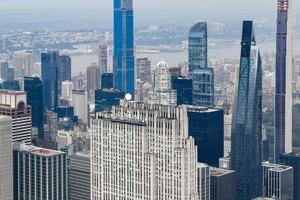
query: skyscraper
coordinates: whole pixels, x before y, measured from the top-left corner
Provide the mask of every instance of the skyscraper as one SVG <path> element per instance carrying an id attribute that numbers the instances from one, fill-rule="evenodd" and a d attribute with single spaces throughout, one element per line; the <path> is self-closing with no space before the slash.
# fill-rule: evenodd
<path id="1" fill-rule="evenodd" d="M 210 170 L 210 199 L 213 200 L 235 200 L 236 198 L 236 176 L 234 171 L 225 169 L 215 168 L 211 167 Z"/>
<path id="2" fill-rule="evenodd" d="M 189 72 L 192 73 L 195 69 L 208 68 L 207 53 L 207 24 L 206 22 L 199 22 L 192 27 L 189 32 L 188 39 L 188 50 L 189 68 Z"/>
<path id="3" fill-rule="evenodd" d="M 15 80 L 22 79 L 25 77 L 23 76 L 29 76 L 33 75 L 34 67 L 34 57 L 32 52 L 30 51 L 17 51 L 19 52 L 15 52 L 13 56 L 13 67 L 15 70 Z"/>
<path id="4" fill-rule="evenodd" d="M 41 54 L 41 61 L 42 63 L 41 68 L 42 78 L 44 85 L 44 105 L 48 110 L 55 109 L 58 105 L 58 79 L 57 72 L 58 74 L 59 56 L 59 52 L 57 51 L 49 51 Z"/>
<path id="5" fill-rule="evenodd" d="M 32 114 L 32 126 L 38 128 L 39 139 L 43 139 L 44 137 L 44 111 L 43 90 L 43 83 L 39 77 L 25 77 L 24 82 L 24 90 L 26 91 L 27 95 L 27 104 L 31 106 Z"/>
<path id="6" fill-rule="evenodd" d="M 204 107 L 188 106 L 188 117 L 189 123 L 188 127 L 189 131 L 189 135 L 193 137 L 197 146 L 198 154 L 198 162 L 206 163 L 212 166 L 217 167 L 219 163 L 219 159 L 224 156 L 224 114 L 223 110 L 219 109 L 212 109 Z"/>
<path id="7" fill-rule="evenodd" d="M 189 199 L 194 200 L 198 199 L 197 190 L 197 153 L 193 138 L 188 136 L 188 131 L 187 106 L 168 106 L 148 104 L 129 101 L 121 101 L 120 106 L 114 107 L 110 113 L 97 113 L 96 119 L 92 119 L 91 128 L 91 200 L 102 199 L 157 199 L 161 200 L 180 199 Z"/>
<path id="8" fill-rule="evenodd" d="M 12 118 L 12 142 L 24 142 L 28 144 L 30 144 L 32 139 L 32 129 L 31 112 L 31 108 L 27 103 L 26 92 L 22 91 L 0 90 L 0 115 L 3 115 L 8 116 Z"/>
<path id="9" fill-rule="evenodd" d="M 152 97 L 153 103 L 165 105 L 176 105 L 177 97 L 176 90 L 173 90 L 172 87 L 171 76 L 167 63 L 162 61 L 163 62 L 158 63 L 157 67 L 154 73 L 154 82 L 153 93 Z"/>
<path id="10" fill-rule="evenodd" d="M 15 143 L 13 152 L 14 162 L 14 199 L 16 200 L 27 199 L 25 200 L 34 199 L 53 200 L 51 199 L 68 200 L 68 166 L 67 157 L 66 153 L 38 147 L 32 145 L 28 145 L 17 143 Z"/>
<path id="11" fill-rule="evenodd" d="M 99 70 L 100 68 L 100 72 L 99 76 L 100 76 L 104 73 L 107 73 L 108 71 L 108 48 L 106 44 L 103 44 L 99 46 L 98 64 Z"/>
<path id="12" fill-rule="evenodd" d="M 293 56 L 293 27 L 292 4 L 292 0 L 278 0 L 277 21 L 276 57 L 276 81 L 275 104 L 275 151 L 274 153 L 275 157 L 275 162 L 279 162 L 279 158 L 281 154 L 292 153 L 292 90 Z"/>
<path id="13" fill-rule="evenodd" d="M 71 81 L 71 57 L 66 55 L 63 55 L 59 56 L 58 64 L 57 75 L 57 81 L 58 93 L 59 97 L 61 96 L 62 86 L 62 82 L 65 81 Z"/>
<path id="14" fill-rule="evenodd" d="M 293 167 L 289 166 L 282 165 L 276 164 L 272 164 L 268 162 L 264 162 L 262 163 L 263 169 L 263 196 L 271 198 L 272 197 L 276 197 L 277 199 L 284 200 L 292 200 L 293 198 Z"/>
<path id="15" fill-rule="evenodd" d="M 203 106 L 214 107 L 214 72 L 213 68 L 208 67 L 207 31 L 207 22 L 199 22 L 192 27 L 189 33 L 188 40 L 188 48 L 189 70 L 189 75 L 193 80 L 193 104 L 199 106 Z"/>
<path id="16" fill-rule="evenodd" d="M 293 199 L 296 200 L 300 199 L 300 152 L 296 152 L 298 153 L 292 153 L 281 155 L 280 159 L 281 163 L 282 163 L 289 166 L 293 167 Z"/>
<path id="17" fill-rule="evenodd" d="M 262 132 L 262 64 L 259 49 L 256 45 L 252 21 L 244 21 L 243 26 L 241 48 L 241 53 L 238 88 L 235 105 L 233 116 L 232 137 L 232 145 L 231 156 L 232 168 L 237 172 L 237 200 L 248 200 L 262 196 Z"/>
<path id="18" fill-rule="evenodd" d="M 99 79 L 100 73 L 99 69 L 100 70 L 96 63 L 94 63 L 89 67 L 87 69 L 87 88 L 88 96 L 90 100 L 93 98 L 94 98 L 94 94 L 95 90 L 99 89 L 100 88 L 100 84 Z"/>
<path id="19" fill-rule="evenodd" d="M 75 154 L 70 156 L 69 159 L 69 196 L 70 200 L 90 200 L 90 178 L 90 172 L 91 174 L 90 167 L 90 153 L 78 152 Z"/>
<path id="20" fill-rule="evenodd" d="M 203 200 L 210 200 L 210 168 L 207 164 L 201 163 L 197 163 L 197 190 L 199 197 L 198 199 Z"/>
<path id="21" fill-rule="evenodd" d="M 173 79 L 172 82 L 172 89 L 176 90 L 177 92 L 177 105 L 181 105 L 185 104 L 188 105 L 192 105 L 193 96 L 192 93 L 192 87 L 193 83 L 192 79 L 180 76 L 178 77 Z"/>
<path id="22" fill-rule="evenodd" d="M 79 118 L 83 123 L 87 123 L 88 121 L 88 103 L 87 92 L 83 90 L 73 90 L 72 93 L 72 105 L 74 108 L 75 115 L 79 117 Z"/>
<path id="23" fill-rule="evenodd" d="M 12 153 L 13 149 L 12 140 L 12 121 L 10 117 L 0 116 L 0 169 L 0 199 L 3 200 L 12 200 L 13 198 L 13 160 Z"/>
<path id="24" fill-rule="evenodd" d="M 114 60 L 113 64 L 114 78 L 114 87 L 120 91 L 134 95 L 135 91 L 135 74 L 134 70 L 135 66 L 134 61 L 134 40 L 133 17 L 133 0 L 114 0 Z"/>

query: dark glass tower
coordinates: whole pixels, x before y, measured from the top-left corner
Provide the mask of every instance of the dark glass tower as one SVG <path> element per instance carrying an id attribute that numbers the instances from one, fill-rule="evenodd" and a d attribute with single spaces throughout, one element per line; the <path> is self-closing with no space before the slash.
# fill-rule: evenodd
<path id="1" fill-rule="evenodd" d="M 231 154 L 232 168 L 236 171 L 237 177 L 237 200 L 251 200 L 251 199 L 262 196 L 262 147 L 261 143 L 262 139 L 262 66 L 259 49 L 256 45 L 252 21 L 244 21 L 243 26 L 240 63 L 238 88 L 233 116 L 232 131 L 232 145 Z"/>
<path id="2" fill-rule="evenodd" d="M 38 128 L 38 135 L 40 139 L 44 139 L 44 132 L 43 121 L 44 116 L 43 111 L 44 111 L 43 90 L 43 83 L 39 77 L 25 77 L 24 80 L 24 90 L 26 91 L 27 95 L 27 104 L 31 106 L 32 112 L 32 126 Z"/>
<path id="3" fill-rule="evenodd" d="M 42 65 L 41 66 L 42 79 L 44 84 L 44 106 L 49 110 L 57 108 L 58 104 L 58 80 L 57 76 L 59 63 L 59 52 L 57 51 L 48 51 L 50 52 L 42 53 L 41 58 Z"/>
<path id="4" fill-rule="evenodd" d="M 135 86 L 134 57 L 134 41 L 133 18 L 133 4 L 132 0 L 114 0 L 114 62 L 113 66 L 114 70 L 114 87 L 120 91 L 134 95 L 135 89 L 134 84 Z"/>
<path id="5" fill-rule="evenodd" d="M 275 145 L 275 153 L 274 151 L 275 162 L 278 162 L 280 155 L 292 152 L 292 98 L 292 92 L 293 84 L 292 86 L 293 60 L 293 32 L 292 4 L 292 0 L 278 0 L 277 20 L 276 61 L 276 82 L 275 105 L 275 139 L 274 137 Z"/>
<path id="6" fill-rule="evenodd" d="M 203 107 L 198 107 L 190 106 L 188 109 L 188 124 L 189 136 L 192 136 L 195 140 L 195 144 L 197 145 L 198 155 L 198 162 L 206 163 L 212 166 L 218 166 L 220 157 L 221 159 L 224 155 L 224 114 L 223 110 L 219 109 L 211 109 Z"/>
<path id="7" fill-rule="evenodd" d="M 62 84 L 63 81 L 71 81 L 71 60 L 70 56 L 62 55 L 63 56 L 59 56 L 58 74 L 57 79 L 58 77 L 58 95 L 61 96 Z"/>
<path id="8" fill-rule="evenodd" d="M 177 92 L 177 105 L 182 105 L 184 104 L 188 105 L 192 105 L 192 96 L 193 98 L 192 91 L 192 86 L 193 82 L 192 79 L 187 78 L 183 77 L 177 77 L 172 80 L 172 89 L 176 90 Z"/>

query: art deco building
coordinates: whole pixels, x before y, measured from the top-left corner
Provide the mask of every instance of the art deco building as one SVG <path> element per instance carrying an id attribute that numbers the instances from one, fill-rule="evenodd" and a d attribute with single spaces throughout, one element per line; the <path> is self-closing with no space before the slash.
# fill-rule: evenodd
<path id="1" fill-rule="evenodd" d="M 194 143 L 194 139 L 188 136 L 188 127 L 187 106 L 170 106 L 140 103 L 122 100 L 119 106 L 114 107 L 110 113 L 98 113 L 96 119 L 92 119 L 91 126 L 91 200 L 98 200 L 122 199 L 133 200 L 156 200 L 185 199 L 194 200 L 198 199 L 197 188 L 197 149 Z"/>

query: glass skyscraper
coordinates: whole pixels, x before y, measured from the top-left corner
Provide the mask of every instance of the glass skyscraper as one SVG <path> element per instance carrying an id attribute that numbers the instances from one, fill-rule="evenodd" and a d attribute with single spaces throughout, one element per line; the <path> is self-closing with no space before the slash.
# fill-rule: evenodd
<path id="1" fill-rule="evenodd" d="M 114 59 L 113 63 L 114 75 L 114 87 L 120 91 L 134 95 L 135 91 L 135 87 L 134 56 L 134 41 L 133 18 L 133 4 L 132 0 L 114 0 Z"/>
<path id="2" fill-rule="evenodd" d="M 207 47 L 207 23 L 205 22 L 200 22 L 196 24 L 190 29 L 190 30 L 188 38 L 188 47 L 189 71 L 190 72 L 192 73 L 195 69 L 206 68 L 208 67 L 207 54 L 208 54 Z"/>
<path id="3" fill-rule="evenodd" d="M 57 51 L 48 51 L 50 52 L 42 53 L 41 58 L 41 64 L 42 62 L 41 68 L 42 78 L 44 85 L 44 105 L 48 110 L 55 109 L 58 105 L 58 77 L 57 77 L 59 61 L 59 52 Z"/>
<path id="4" fill-rule="evenodd" d="M 26 91 L 27 95 L 27 102 L 29 106 L 30 104 L 32 111 L 32 126 L 38 128 L 38 134 L 40 139 L 44 139 L 44 123 L 43 125 L 44 119 L 44 110 L 43 89 L 43 83 L 39 77 L 25 77 L 24 80 L 24 90 Z"/>
<path id="5" fill-rule="evenodd" d="M 193 105 L 201 106 L 214 107 L 214 72 L 213 68 L 208 68 L 208 61 L 207 38 L 207 22 L 199 22 L 192 27 L 189 32 L 188 41 L 188 48 L 189 70 L 189 74 L 191 78 L 192 76 L 193 82 Z"/>
<path id="6" fill-rule="evenodd" d="M 262 64 L 259 49 L 256 45 L 252 21 L 244 21 L 243 24 L 242 40 L 241 45 L 241 53 L 238 88 L 235 105 L 233 116 L 232 133 L 232 137 L 231 162 L 233 170 L 235 170 L 237 175 L 237 200 L 249 200 L 258 197 L 262 195 L 262 116 Z"/>
<path id="7" fill-rule="evenodd" d="M 293 102 L 292 95 L 292 90 L 293 56 L 293 34 L 292 30 L 293 26 L 292 9 L 292 0 L 278 0 L 277 20 L 277 24 L 276 57 L 276 82 L 275 105 L 275 139 L 274 137 L 275 145 L 275 162 L 278 162 L 280 155 L 292 152 L 292 106 Z"/>

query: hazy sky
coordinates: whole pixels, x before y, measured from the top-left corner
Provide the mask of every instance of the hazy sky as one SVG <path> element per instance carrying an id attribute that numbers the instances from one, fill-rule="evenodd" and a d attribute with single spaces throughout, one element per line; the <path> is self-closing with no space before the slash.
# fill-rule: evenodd
<path id="1" fill-rule="evenodd" d="M 185 22 L 191 22 L 199 20 L 216 21 L 220 20 L 227 21 L 246 19 L 274 18 L 276 13 L 276 4 L 277 0 L 134 0 L 135 14 L 135 23 L 139 26 L 153 24 L 180 23 Z M 0 0 L 0 22 L 29 22 L 56 21 L 60 20 L 65 21 L 91 21 L 99 23 L 99 26 L 110 26 L 112 19 L 112 0 Z M 294 0 L 294 7 L 297 14 L 298 7 L 300 11 L 300 0 Z"/>

